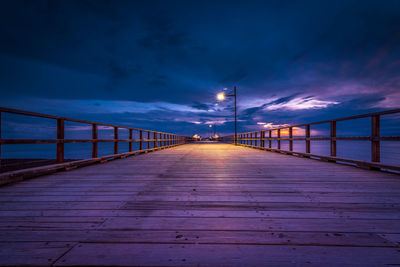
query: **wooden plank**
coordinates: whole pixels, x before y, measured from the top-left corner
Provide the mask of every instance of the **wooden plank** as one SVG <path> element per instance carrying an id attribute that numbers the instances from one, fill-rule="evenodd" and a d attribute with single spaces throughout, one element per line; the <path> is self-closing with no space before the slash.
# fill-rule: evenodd
<path id="1" fill-rule="evenodd" d="M 334 196 L 322 196 L 299 194 L 296 195 L 292 194 L 266 195 L 250 196 L 247 194 L 206 194 L 202 195 L 191 192 L 183 192 L 177 196 L 176 192 L 163 195 L 165 201 L 173 201 L 178 199 L 181 201 L 212 201 L 216 202 L 221 201 L 241 201 L 243 202 L 251 200 L 257 202 L 282 202 L 287 203 L 300 202 L 304 203 L 317 201 L 321 203 L 365 203 L 367 197 L 363 196 L 344 196 L 340 197 Z M 36 202 L 52 200 L 55 201 L 77 201 L 83 198 L 83 197 L 89 201 L 150 201 L 157 200 L 157 196 L 153 193 L 145 194 L 141 194 L 140 192 L 136 194 L 102 195 L 84 195 L 86 196 L 75 195 L 55 196 L 57 195 L 45 196 L 0 196 L 0 203 L 9 202 Z M 380 196 L 376 197 L 372 196 L 367 200 L 383 204 L 400 204 L 400 196 Z"/>
<path id="2" fill-rule="evenodd" d="M 234 245 L 188 244 L 130 244 L 86 243 L 75 247 L 58 261 L 54 266 L 99 265 L 113 265 L 128 266 L 133 265 L 168 266 L 196 266 L 200 265 L 213 266 L 291 266 L 295 264 L 311 266 L 342 265 L 349 265 L 362 262 L 372 266 L 380 266 L 399 263 L 400 255 L 397 248 L 378 248 L 313 246 L 289 246 L 283 247 L 279 245 L 264 246 Z"/>
<path id="3" fill-rule="evenodd" d="M 70 242 L 93 243 L 153 243 L 158 244 L 162 243 L 167 244 L 235 244 L 258 245 L 281 245 L 336 246 L 378 247 L 397 247 L 397 243 L 388 239 L 398 240 L 398 235 L 394 234 L 345 233 L 335 232 L 305 232 L 245 231 L 238 232 L 228 231 L 188 231 L 184 230 L 174 231 L 131 231 L 127 230 L 107 231 L 96 230 L 86 231 L 58 231 L 56 235 L 54 230 L 35 230 L 31 231 L 17 230 L 9 230 L 5 232 L 0 232 L 0 240 L 11 242 Z"/>
<path id="4" fill-rule="evenodd" d="M 67 252 L 72 249 L 75 244 L 70 242 L 9 242 L 0 244 L 1 248 L 0 251 L 0 265 L 5 266 L 50 266 L 54 263 L 63 255 Z"/>
<path id="5" fill-rule="evenodd" d="M 91 209 L 75 209 L 72 205 L 66 206 L 57 209 L 47 208 L 43 206 L 39 209 L 29 209 L 29 206 L 21 210 L 17 210 L 11 207 L 0 211 L 0 218 L 6 218 L 29 217 L 33 220 L 37 217 L 43 216 L 50 217 L 143 217 L 143 216 L 150 217 L 214 217 L 235 218 L 239 217 L 246 218 L 252 217 L 259 218 L 269 218 L 273 219 L 286 218 L 318 218 L 325 219 L 336 218 L 359 219 L 367 219 L 396 220 L 400 220 L 400 214 L 395 209 L 389 210 L 374 209 L 368 210 L 327 210 L 323 208 L 318 208 L 292 209 L 288 208 L 285 210 L 267 210 L 257 207 L 246 209 L 214 209 L 211 207 L 208 209 L 194 209 L 189 207 L 185 210 L 174 207 L 169 208 L 163 207 L 159 209 L 156 207 L 139 207 L 136 209 L 127 209 L 115 210 L 115 206 L 102 207 L 98 209 L 94 209 L 94 204 Z M 152 210 L 151 215 L 147 215 L 143 210 Z"/>
<path id="6" fill-rule="evenodd" d="M 177 230 L 181 229 L 192 230 L 218 230 L 241 231 L 249 230 L 254 231 L 270 230 L 277 231 L 302 231 L 345 232 L 365 232 L 372 233 L 376 232 L 387 233 L 400 233 L 400 222 L 396 220 L 373 220 L 353 219 L 348 221 L 341 219 L 288 219 L 284 218 L 280 219 L 240 218 L 188 218 L 184 220 L 178 220 L 174 218 L 160 218 L 154 219 L 132 218 L 118 218 L 114 217 L 109 219 L 105 223 L 101 225 L 100 229 L 115 230 L 122 229 L 129 230 L 151 230 L 162 229 Z"/>

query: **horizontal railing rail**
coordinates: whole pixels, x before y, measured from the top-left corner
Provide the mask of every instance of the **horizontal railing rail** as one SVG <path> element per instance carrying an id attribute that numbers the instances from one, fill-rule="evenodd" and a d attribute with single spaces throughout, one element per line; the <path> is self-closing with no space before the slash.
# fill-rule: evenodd
<path id="1" fill-rule="evenodd" d="M 381 117 L 385 115 L 396 114 L 400 114 L 400 109 L 394 109 L 385 111 L 346 117 L 308 123 L 294 125 L 290 125 L 257 131 L 241 133 L 237 134 L 237 141 L 238 145 L 246 146 L 254 148 L 259 148 L 267 150 L 292 155 L 310 158 L 325 160 L 332 162 L 340 162 L 351 163 L 363 167 L 367 167 L 375 169 L 380 169 L 400 171 L 400 166 L 391 164 L 387 164 L 381 163 L 381 141 L 400 141 L 400 136 L 381 136 Z M 369 141 L 371 146 L 370 161 L 365 161 L 348 158 L 341 158 L 337 157 L 337 141 Z M 348 121 L 363 118 L 370 118 L 371 122 L 370 131 L 370 135 L 366 136 L 337 136 L 337 122 Z M 311 154 L 311 141 L 318 141 L 330 141 L 330 155 Z M 311 126 L 319 124 L 329 124 L 329 137 L 311 136 Z M 294 150 L 293 145 L 294 141 L 305 141 L 305 153 Z M 235 135 L 221 137 L 222 141 L 234 143 Z M 299 129 L 304 126 L 304 136 L 294 136 L 294 129 Z M 285 150 L 281 149 L 281 141 L 289 141 L 289 150 Z M 286 130 L 287 137 L 282 136 L 282 130 Z M 275 141 L 277 148 L 272 148 L 272 141 Z M 273 132 L 277 136 L 272 136 Z"/>
<path id="2" fill-rule="evenodd" d="M 46 144 L 56 144 L 55 159 L 57 164 L 61 164 L 65 162 L 65 153 L 64 144 L 75 143 L 91 143 L 92 145 L 90 160 L 96 159 L 98 161 L 110 159 L 119 157 L 123 157 L 140 152 L 146 152 L 170 147 L 183 144 L 189 140 L 188 137 L 176 134 L 137 128 L 106 123 L 83 120 L 26 111 L 0 107 L 0 167 L 3 160 L 1 146 L 6 145 Z M 54 139 L 32 139 L 2 138 L 2 113 L 16 114 L 24 116 L 49 119 L 55 120 L 56 135 Z M 91 139 L 69 139 L 65 138 L 65 122 L 69 122 L 85 124 L 89 126 Z M 114 143 L 113 154 L 100 157 L 98 143 L 110 143 Z M 110 127 L 113 132 L 113 138 L 108 139 L 98 138 L 99 126 Z M 122 142 L 128 142 L 128 151 L 124 153 L 120 153 L 118 144 Z M 128 131 L 128 138 L 119 138 L 119 129 L 124 129 Z M 133 146 L 134 142 L 138 143 L 138 150 L 134 151 Z M 71 162 L 67 162 L 65 166 L 71 166 Z M 134 138 L 135 135 L 139 138 Z"/>

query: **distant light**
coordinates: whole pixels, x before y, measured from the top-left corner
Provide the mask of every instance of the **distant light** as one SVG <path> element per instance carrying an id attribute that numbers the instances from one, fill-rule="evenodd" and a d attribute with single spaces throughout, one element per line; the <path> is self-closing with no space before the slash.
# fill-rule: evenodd
<path id="1" fill-rule="evenodd" d="M 217 95 L 217 99 L 220 100 L 224 100 L 225 98 L 225 94 L 224 93 L 220 93 Z"/>
<path id="2" fill-rule="evenodd" d="M 209 125 L 209 127 L 212 127 L 212 125 Z"/>
<path id="3" fill-rule="evenodd" d="M 227 88 L 223 88 L 223 91 L 227 91 L 229 89 Z"/>

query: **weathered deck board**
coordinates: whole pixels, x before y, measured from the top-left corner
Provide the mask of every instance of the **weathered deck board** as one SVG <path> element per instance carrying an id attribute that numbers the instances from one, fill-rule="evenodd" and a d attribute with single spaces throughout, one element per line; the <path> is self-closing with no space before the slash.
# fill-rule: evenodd
<path id="1" fill-rule="evenodd" d="M 0 265 L 30 264 L 35 265 L 134 265 L 167 266 L 171 265 L 254 266 L 308 265 L 312 266 L 331 265 L 352 265 L 373 266 L 389 264 L 400 264 L 400 176 L 386 173 L 300 158 L 224 144 L 192 144 L 69 171 L 41 177 L 0 188 Z"/>

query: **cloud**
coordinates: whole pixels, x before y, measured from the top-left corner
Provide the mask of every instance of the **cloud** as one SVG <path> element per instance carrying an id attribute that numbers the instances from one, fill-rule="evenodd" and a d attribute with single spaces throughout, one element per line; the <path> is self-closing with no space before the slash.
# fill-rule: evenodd
<path id="1" fill-rule="evenodd" d="M 208 104 L 196 102 L 192 104 L 191 107 L 201 110 L 208 111 L 214 108 L 213 107 L 211 104 Z"/>
<path id="2" fill-rule="evenodd" d="M 267 104 L 265 105 L 277 105 L 281 104 L 286 103 L 292 100 L 297 96 L 300 94 L 298 93 L 297 93 L 284 97 L 282 97 Z"/>
<path id="3" fill-rule="evenodd" d="M 274 103 L 266 105 L 267 106 L 263 109 L 270 110 L 286 109 L 293 110 L 313 109 L 317 109 L 326 108 L 329 106 L 339 104 L 337 101 L 319 100 L 313 97 L 299 97 L 297 98 L 291 99 L 287 101 L 281 101 L 278 103 Z"/>

